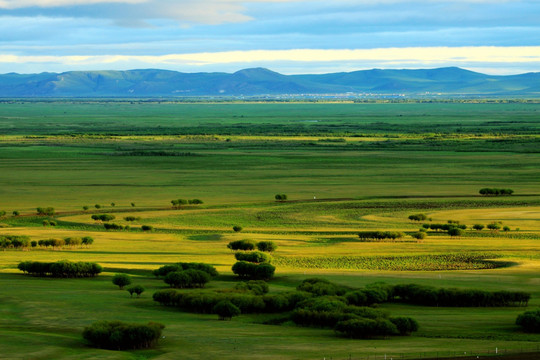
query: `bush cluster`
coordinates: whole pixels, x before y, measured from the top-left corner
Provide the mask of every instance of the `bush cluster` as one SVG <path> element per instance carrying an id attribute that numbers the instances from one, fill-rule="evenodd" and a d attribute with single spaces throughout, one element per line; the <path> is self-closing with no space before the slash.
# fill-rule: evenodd
<path id="1" fill-rule="evenodd" d="M 383 240 L 387 239 L 394 240 L 399 239 L 404 237 L 404 234 L 402 232 L 380 231 L 363 231 L 358 233 L 358 235 L 361 240 Z"/>
<path id="2" fill-rule="evenodd" d="M 483 188 L 479 190 L 479 193 L 483 196 L 508 196 L 513 194 L 515 192 L 511 189 L 493 188 Z"/>
<path id="3" fill-rule="evenodd" d="M 38 276 L 46 276 L 67 278 L 86 277 L 93 277 L 102 272 L 102 268 L 99 264 L 88 262 L 72 262 L 65 260 L 55 262 L 51 262 L 25 261 L 18 264 L 18 269 L 31 275 Z"/>
<path id="4" fill-rule="evenodd" d="M 182 262 L 177 263 L 169 265 L 165 265 L 153 271 L 153 274 L 157 277 L 165 277 L 168 273 L 192 269 L 203 271 L 207 273 L 211 276 L 214 277 L 219 275 L 217 270 L 211 265 L 203 263 L 196 263 L 194 262 L 190 263 Z"/>
<path id="5" fill-rule="evenodd" d="M 115 219 L 116 217 L 116 216 L 109 214 L 95 214 L 90 217 L 94 220 L 97 221 L 107 222 Z"/>
<path id="6" fill-rule="evenodd" d="M 186 270 L 170 272 L 165 276 L 164 281 L 173 288 L 196 288 L 194 287 L 202 288 L 211 280 L 211 276 L 207 272 L 199 270 L 191 269 Z"/>
<path id="7" fill-rule="evenodd" d="M 286 201 L 288 197 L 287 196 L 286 194 L 276 194 L 275 196 L 275 200 L 278 201 Z"/>
<path id="8" fill-rule="evenodd" d="M 393 296 L 395 301 L 427 306 L 466 307 L 489 307 L 512 306 L 526 306 L 530 298 L 530 294 L 525 292 L 498 291 L 492 292 L 475 289 L 435 288 L 434 287 L 414 284 L 405 284 L 403 285 L 395 285 L 393 288 Z"/>
<path id="9" fill-rule="evenodd" d="M 83 338 L 89 342 L 93 347 L 115 350 L 140 349 L 153 347 L 161 336 L 164 325 L 158 323 L 150 322 L 146 325 L 126 323 L 118 321 L 99 321 L 85 328 L 83 332 Z"/>

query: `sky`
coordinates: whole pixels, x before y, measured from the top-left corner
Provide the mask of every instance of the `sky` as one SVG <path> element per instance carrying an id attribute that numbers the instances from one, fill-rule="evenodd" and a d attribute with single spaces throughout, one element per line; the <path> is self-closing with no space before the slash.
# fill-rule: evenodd
<path id="1" fill-rule="evenodd" d="M 326 0 L 322 1 L 284 0 L 0 0 L 0 73 L 16 72 L 21 73 L 60 72 L 75 70 L 120 70 L 154 68 L 190 72 L 232 72 L 251 67 L 264 67 L 285 74 L 325 73 L 379 68 L 386 69 L 412 69 L 456 66 L 489 74 L 514 74 L 540 71 L 540 0 Z"/>

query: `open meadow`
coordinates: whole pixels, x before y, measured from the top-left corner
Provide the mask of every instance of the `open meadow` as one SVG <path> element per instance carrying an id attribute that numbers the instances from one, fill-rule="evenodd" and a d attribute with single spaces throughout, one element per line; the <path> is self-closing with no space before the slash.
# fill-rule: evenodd
<path id="1" fill-rule="evenodd" d="M 540 308 L 540 102 L 484 103 L 180 103 L 160 101 L 0 101 L 0 212 L 0 236 L 26 236 L 31 241 L 92 237 L 91 245 L 7 247 L 0 254 L 0 359 L 358 359 L 413 358 L 527 351 L 539 351 L 540 334 L 524 332 L 515 322 L 519 313 Z M 241 240 L 272 242 L 278 247 L 271 255 L 276 274 L 268 283 L 270 296 L 293 292 L 306 278 L 318 277 L 355 290 L 380 281 L 393 286 L 413 283 L 432 287 L 530 293 L 527 306 L 430 306 L 394 301 L 371 304 L 374 309 L 415 319 L 420 327 L 412 335 L 353 339 L 338 335 L 331 327 L 298 326 L 291 318 L 291 309 L 281 312 L 253 311 L 223 322 L 214 314 L 190 312 L 158 304 L 151 295 L 170 287 L 151 273 L 160 266 L 182 262 L 209 263 L 220 272 L 204 289 L 230 293 L 240 280 L 230 270 L 237 260 L 227 244 Z M 83 329 L 99 319 L 144 323 L 152 321 L 164 324 L 163 337 L 153 349 L 117 351 L 92 348 L 81 336 Z M 95 262 L 104 268 L 99 276 L 86 278 L 59 278 L 24 275 L 16 266 L 23 261 L 55 262 L 61 260 Z M 115 273 L 129 274 L 133 282 L 146 288 L 137 299 L 110 282 Z M 400 232 L 396 239 L 361 239 L 358 232 Z M 480 196 L 480 188 L 513 189 L 512 196 Z M 431 225 L 450 223 L 467 227 L 454 235 Z M 175 199 L 200 199 L 203 203 L 172 205 Z M 38 208 L 54 207 L 54 214 L 36 214 Z M 116 217 L 108 221 L 91 219 L 104 213 Z M 129 228 L 106 230 L 104 223 Z M 426 216 L 420 221 L 408 219 L 414 213 Z M 287 200 L 275 200 L 275 194 L 287 194 Z M 487 226 L 477 231 L 471 227 L 476 224 Z M 182 294 L 200 290 L 181 289 Z"/>

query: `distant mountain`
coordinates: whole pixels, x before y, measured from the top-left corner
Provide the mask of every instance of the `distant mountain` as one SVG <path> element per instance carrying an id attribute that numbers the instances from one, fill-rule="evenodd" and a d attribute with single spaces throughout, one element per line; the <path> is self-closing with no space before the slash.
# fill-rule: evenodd
<path id="1" fill-rule="evenodd" d="M 411 96 L 424 94 L 459 95 L 518 95 L 540 96 L 540 73 L 531 73 L 508 76 L 493 76 L 470 71 L 455 67 L 414 70 L 385 70 L 377 69 L 361 71 L 312 75 L 283 75 L 264 68 L 254 68 L 241 70 L 232 74 L 226 73 L 184 73 L 172 71 L 151 69 L 123 71 L 76 71 L 61 73 L 21 74 L 12 73 L 0 75 L 0 97 L 171 97 L 194 96 L 235 96 L 325 94 L 402 94 Z"/>

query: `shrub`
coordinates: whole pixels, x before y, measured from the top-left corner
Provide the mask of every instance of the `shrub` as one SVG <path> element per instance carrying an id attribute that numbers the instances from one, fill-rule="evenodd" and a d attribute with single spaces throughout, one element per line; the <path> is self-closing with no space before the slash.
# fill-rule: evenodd
<path id="1" fill-rule="evenodd" d="M 13 216 L 19 216 L 20 214 L 20 212 L 16 210 L 15 209 L 12 213 Z"/>
<path id="2" fill-rule="evenodd" d="M 473 230 L 474 229 L 478 231 L 481 231 L 484 227 L 484 225 L 480 224 L 474 224 L 473 226 Z"/>
<path id="3" fill-rule="evenodd" d="M 242 226 L 235 225 L 234 227 L 233 225 L 233 231 L 235 232 L 239 232 L 243 230 Z"/>
<path id="4" fill-rule="evenodd" d="M 253 250 L 256 248 L 256 244 L 254 241 L 250 240 L 239 240 L 237 241 L 233 241 L 228 244 L 227 247 L 228 248 L 232 250 L 241 250 L 248 251 Z"/>
<path id="5" fill-rule="evenodd" d="M 101 205 L 100 204 L 96 204 L 93 206 L 97 209 L 100 209 L 101 207 Z"/>
<path id="6" fill-rule="evenodd" d="M 129 275 L 125 274 L 115 274 L 112 279 L 112 283 L 115 285 L 119 286 L 119 289 L 122 289 L 127 285 L 131 284 L 131 278 Z"/>
<path id="7" fill-rule="evenodd" d="M 127 216 L 123 218 L 125 219 L 123 220 L 130 222 L 136 221 L 140 221 L 142 219 L 139 217 L 131 216 Z"/>
<path id="8" fill-rule="evenodd" d="M 235 316 L 239 316 L 241 312 L 241 310 L 236 306 L 234 304 L 227 300 L 223 300 L 219 302 L 213 307 L 213 312 L 217 314 L 218 315 L 220 320 L 230 320 Z"/>
<path id="9" fill-rule="evenodd" d="M 259 251 L 266 252 L 273 252 L 277 249 L 277 245 L 274 242 L 270 241 L 261 241 L 257 243 L 257 248 Z"/>
<path id="10" fill-rule="evenodd" d="M 192 199 L 187 201 L 189 202 L 187 203 L 195 205 L 203 204 L 203 201 L 199 199 Z"/>
<path id="11" fill-rule="evenodd" d="M 426 233 L 423 231 L 417 231 L 419 232 L 412 233 L 411 236 L 416 239 L 421 240 L 426 238 Z"/>
<path id="12" fill-rule="evenodd" d="M 137 295 L 138 298 L 145 290 L 144 287 L 140 285 L 135 285 L 128 288 L 127 287 L 127 291 L 131 294 L 130 295 L 131 298 L 134 293 Z"/>
<path id="13" fill-rule="evenodd" d="M 87 211 L 89 208 L 89 206 L 86 206 L 86 205 L 82 207 L 84 211 Z"/>
<path id="14" fill-rule="evenodd" d="M 275 196 L 275 200 L 278 201 L 286 201 L 287 199 L 287 195 L 285 194 L 276 194 Z"/>
<path id="15" fill-rule="evenodd" d="M 540 333 L 540 309 L 531 311 L 527 311 L 519 315 L 516 320 L 516 324 L 522 327 L 525 331 L 535 333 Z"/>
<path id="16" fill-rule="evenodd" d="M 235 253 L 235 256 L 236 260 L 241 261 L 245 261 L 255 263 L 269 263 L 271 262 L 271 258 L 268 254 L 261 252 L 255 251 L 253 252 L 239 252 Z"/>
<path id="17" fill-rule="evenodd" d="M 146 325 L 125 323 L 118 321 L 99 321 L 85 328 L 82 335 L 84 339 L 88 341 L 93 347 L 115 350 L 138 349 L 149 348 L 155 345 L 161 336 L 164 325 L 158 323 L 150 322 Z"/>
<path id="18" fill-rule="evenodd" d="M 503 231 L 507 232 L 511 230 L 510 229 L 508 226 L 504 226 L 503 229 Z"/>
<path id="19" fill-rule="evenodd" d="M 189 204 L 188 203 L 188 201 L 184 199 L 174 199 L 176 200 L 171 200 L 172 207 L 176 209 L 181 207 L 181 205 Z"/>
<path id="20" fill-rule="evenodd" d="M 141 228 L 142 231 L 151 231 L 153 230 L 153 226 L 149 225 L 142 225 Z"/>

